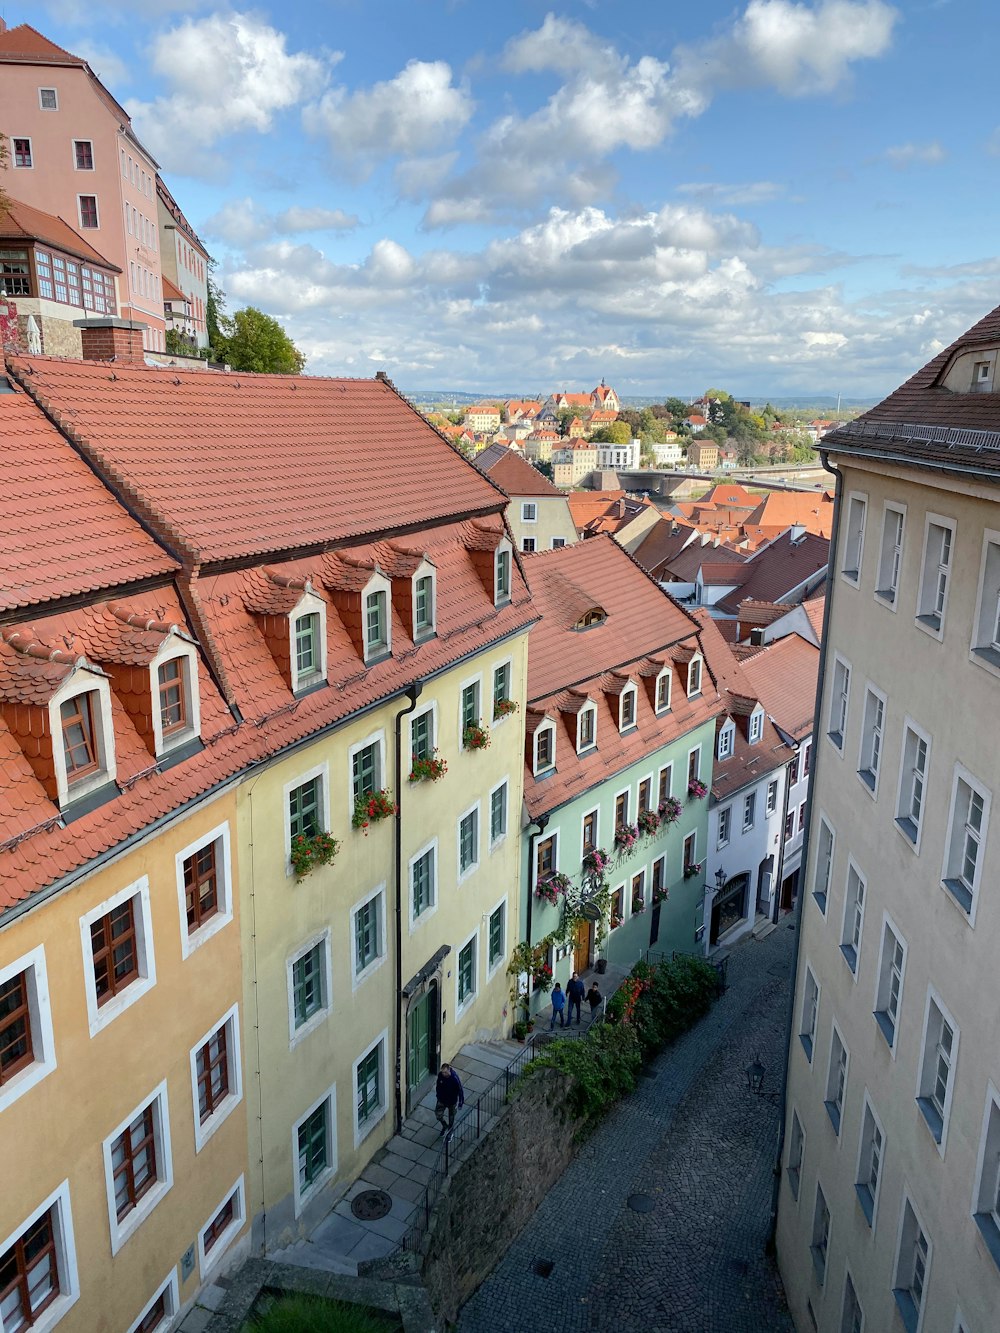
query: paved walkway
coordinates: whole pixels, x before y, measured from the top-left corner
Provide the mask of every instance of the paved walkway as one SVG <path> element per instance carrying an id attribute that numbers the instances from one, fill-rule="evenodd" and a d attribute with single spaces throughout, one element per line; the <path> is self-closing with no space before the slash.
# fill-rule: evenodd
<path id="1" fill-rule="evenodd" d="M 587 1333 L 607 1329 L 629 1333 L 793 1333 L 774 1267 L 765 1256 L 778 1110 L 773 1101 L 747 1092 L 745 1069 L 758 1052 L 766 1068 L 765 1089 L 776 1090 L 785 1039 L 784 1029 L 794 935 L 786 920 L 764 940 L 749 939 L 732 950 L 728 973 L 729 989 L 703 1021 L 654 1061 L 637 1088 L 593 1135 L 460 1316 L 459 1333 L 545 1329 L 552 1333 Z M 652 1211 L 634 1212 L 627 1200 L 641 1194 L 652 1200 Z M 534 1269 L 540 1259 L 553 1265 L 546 1278 Z"/>
<path id="2" fill-rule="evenodd" d="M 417 1205 L 433 1172 L 441 1170 L 440 1126 L 434 1116 L 435 1094 L 433 1086 L 396 1134 L 373 1158 L 347 1192 L 307 1238 L 267 1256 L 280 1262 L 342 1274 L 357 1274 L 359 1262 L 383 1258 L 396 1248 L 414 1220 Z M 451 1063 L 460 1072 L 468 1109 L 524 1047 L 513 1041 L 465 1045 Z M 384 1190 L 392 1197 L 392 1210 L 383 1218 L 364 1222 L 353 1215 L 351 1203 L 358 1194 L 371 1189 Z"/>

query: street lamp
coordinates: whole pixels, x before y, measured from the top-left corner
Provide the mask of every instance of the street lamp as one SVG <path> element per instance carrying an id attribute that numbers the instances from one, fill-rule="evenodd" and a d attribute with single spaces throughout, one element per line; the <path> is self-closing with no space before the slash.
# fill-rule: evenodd
<path id="1" fill-rule="evenodd" d="M 727 879 L 727 872 L 720 866 L 715 873 L 715 878 L 717 889 L 721 891 Z"/>

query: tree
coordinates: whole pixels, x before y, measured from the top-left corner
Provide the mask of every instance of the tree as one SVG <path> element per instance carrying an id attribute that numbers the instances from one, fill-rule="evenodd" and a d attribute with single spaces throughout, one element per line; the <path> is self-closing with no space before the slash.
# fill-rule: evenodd
<path id="1" fill-rule="evenodd" d="M 665 401 L 664 406 L 671 417 L 677 420 L 683 420 L 689 413 L 689 409 L 687 405 L 684 401 L 677 397 L 668 397 Z"/>
<path id="2" fill-rule="evenodd" d="M 629 443 L 632 437 L 631 430 L 627 422 L 616 420 L 607 427 L 609 441 L 614 444 L 621 445 Z"/>
<path id="3" fill-rule="evenodd" d="M 216 360 L 221 360 L 221 349 L 225 339 L 225 326 L 227 321 L 225 303 L 225 294 L 213 275 L 217 267 L 215 259 L 209 258 L 207 262 L 207 284 L 206 325 L 210 348 Z"/>
<path id="4" fill-rule="evenodd" d="M 567 436 L 569 424 L 577 414 L 572 408 L 562 408 L 558 414 L 559 426 L 559 434 L 563 436 Z"/>
<path id="5" fill-rule="evenodd" d="M 222 357 L 234 370 L 250 372 L 296 374 L 302 371 L 306 359 L 276 320 L 251 305 L 239 311 L 225 321 L 222 345 L 218 350 Z"/>

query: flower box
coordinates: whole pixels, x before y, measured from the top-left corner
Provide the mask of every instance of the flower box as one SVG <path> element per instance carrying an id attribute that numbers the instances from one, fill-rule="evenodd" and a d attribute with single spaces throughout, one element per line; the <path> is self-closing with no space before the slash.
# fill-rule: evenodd
<path id="1" fill-rule="evenodd" d="M 340 843 L 327 832 L 320 832 L 311 836 L 299 835 L 292 839 L 290 850 L 290 859 L 296 878 L 301 879 L 316 866 L 332 863 L 339 849 Z"/>
<path id="2" fill-rule="evenodd" d="M 601 879 L 611 862 L 611 857 L 605 849 L 596 848 L 584 854 L 582 868 L 585 874 L 595 879 Z"/>
<path id="3" fill-rule="evenodd" d="M 684 867 L 684 878 L 687 879 L 692 878 L 700 874 L 702 867 L 700 863 L 692 863 Z"/>
<path id="4" fill-rule="evenodd" d="M 653 891 L 652 900 L 653 906 L 658 905 L 668 900 L 669 894 L 667 888 L 658 888 Z"/>
<path id="5" fill-rule="evenodd" d="M 676 797 L 668 796 L 658 804 L 657 812 L 662 825 L 668 825 L 678 820 L 683 808 L 681 803 Z"/>
<path id="6" fill-rule="evenodd" d="M 366 836 L 369 826 L 373 823 L 377 823 L 398 813 L 398 807 L 393 801 L 389 789 L 382 789 L 366 794 L 361 794 L 355 797 L 352 827 L 363 830 Z"/>
<path id="7" fill-rule="evenodd" d="M 690 798 L 697 799 L 704 798 L 707 794 L 708 790 L 707 786 L 698 779 L 694 779 L 688 783 L 688 794 Z"/>
<path id="8" fill-rule="evenodd" d="M 493 707 L 494 719 L 499 720 L 517 712 L 519 707 L 518 703 L 514 700 L 508 698 L 504 698 L 495 701 Z"/>
<path id="9" fill-rule="evenodd" d="M 430 756 L 422 757 L 413 757 L 411 771 L 408 777 L 410 783 L 425 781 L 437 781 L 447 773 L 447 761 L 438 757 L 438 752 L 436 748 Z"/>
<path id="10" fill-rule="evenodd" d="M 610 929 L 614 930 L 622 925 L 622 918 L 618 916 L 612 916 L 610 920 Z"/>
<path id="11" fill-rule="evenodd" d="M 614 843 L 616 850 L 627 853 L 632 850 L 639 838 L 639 832 L 637 826 L 630 824 L 623 824 L 615 830 Z"/>
<path id="12" fill-rule="evenodd" d="M 464 750 L 484 750 L 489 747 L 491 739 L 489 729 L 480 723 L 474 723 L 464 728 L 462 741 Z"/>
<path id="13" fill-rule="evenodd" d="M 565 895 L 572 885 L 568 876 L 560 872 L 553 872 L 541 877 L 536 885 L 535 892 L 537 897 L 554 905 L 558 903 L 560 895 Z"/>
<path id="14" fill-rule="evenodd" d="M 641 895 L 635 895 L 632 899 L 632 908 L 631 908 L 633 915 L 640 913 L 645 909 L 645 901 Z"/>
<path id="15" fill-rule="evenodd" d="M 660 823 L 658 815 L 655 811 L 644 809 L 639 811 L 637 818 L 637 823 L 640 834 L 644 836 L 652 836 L 657 832 Z"/>
<path id="16" fill-rule="evenodd" d="M 534 991 L 548 992 L 551 988 L 553 983 L 553 969 L 547 962 L 534 971 L 532 981 Z"/>

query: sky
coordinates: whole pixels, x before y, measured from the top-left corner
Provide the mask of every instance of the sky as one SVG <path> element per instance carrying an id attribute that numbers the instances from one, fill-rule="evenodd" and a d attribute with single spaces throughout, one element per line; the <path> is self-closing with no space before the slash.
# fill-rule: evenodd
<path id="1" fill-rule="evenodd" d="M 1000 269 L 996 224 L 1000 147 L 996 17 L 984 0 L 741 0 L 571 0 L 557 7 L 528 0 L 304 0 L 225 9 L 210 1 L 5 0 L 6 23 L 28 22 L 87 60 L 128 112 L 178 201 L 216 259 L 230 309 L 253 303 L 279 319 L 306 355 L 308 373 L 368 376 L 383 368 L 403 391 L 445 389 L 530 395 L 591 387 L 603 377 L 623 395 L 695 395 L 714 386 L 751 399 L 825 393 L 861 399 L 882 397 L 999 301 Z"/>

